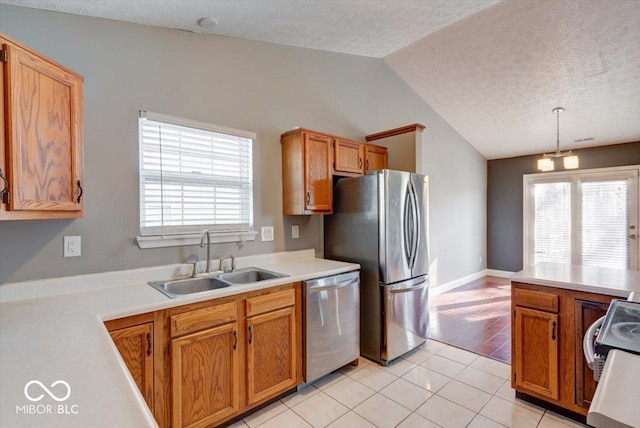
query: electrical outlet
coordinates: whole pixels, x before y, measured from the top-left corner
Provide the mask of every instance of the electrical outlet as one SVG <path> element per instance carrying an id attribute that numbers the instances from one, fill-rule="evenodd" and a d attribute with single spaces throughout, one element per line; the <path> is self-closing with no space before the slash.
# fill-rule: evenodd
<path id="1" fill-rule="evenodd" d="M 295 239 L 299 238 L 299 225 L 292 225 L 291 236 L 294 240 Z"/>
<path id="2" fill-rule="evenodd" d="M 479 259 L 479 263 L 481 266 L 482 262 L 482 256 L 480 256 Z"/>
<path id="3" fill-rule="evenodd" d="M 65 257 L 76 257 L 81 256 L 81 236 L 64 236 L 63 239 L 64 248 L 63 255 Z"/>
<path id="4" fill-rule="evenodd" d="M 273 241 L 274 239 L 274 227 L 272 226 L 263 226 L 265 227 L 261 227 L 261 241 L 265 242 L 266 241 Z"/>

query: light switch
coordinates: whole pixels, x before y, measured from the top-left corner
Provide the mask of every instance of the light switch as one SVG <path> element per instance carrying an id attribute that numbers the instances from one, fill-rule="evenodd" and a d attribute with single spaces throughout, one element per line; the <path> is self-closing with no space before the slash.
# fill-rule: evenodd
<path id="1" fill-rule="evenodd" d="M 299 225 L 292 225 L 291 236 L 294 240 L 295 239 L 299 238 Z"/>

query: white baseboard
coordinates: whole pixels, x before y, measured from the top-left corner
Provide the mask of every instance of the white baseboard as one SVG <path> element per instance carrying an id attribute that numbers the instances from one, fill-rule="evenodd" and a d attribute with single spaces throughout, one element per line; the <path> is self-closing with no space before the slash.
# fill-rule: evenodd
<path id="1" fill-rule="evenodd" d="M 432 296 L 441 294 L 452 290 L 456 288 L 466 284 L 477 279 L 482 278 L 486 276 L 494 276 L 498 277 L 509 278 L 514 272 L 505 271 L 489 269 L 485 269 L 450 282 L 435 287 L 430 289 L 429 291 Z"/>
<path id="2" fill-rule="evenodd" d="M 514 274 L 515 274 L 515 272 L 499 270 L 490 269 L 486 269 L 485 272 L 486 276 L 493 276 L 505 278 L 508 278 Z"/>

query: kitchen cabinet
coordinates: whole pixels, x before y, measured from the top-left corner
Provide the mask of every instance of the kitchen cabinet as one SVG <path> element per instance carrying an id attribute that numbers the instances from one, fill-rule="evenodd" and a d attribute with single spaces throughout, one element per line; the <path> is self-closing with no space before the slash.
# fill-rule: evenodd
<path id="1" fill-rule="evenodd" d="M 154 332 L 153 325 L 153 321 L 144 322 L 140 324 L 135 323 L 144 321 L 145 318 L 135 318 L 120 320 L 111 324 L 107 323 L 107 327 L 114 343 L 152 413 L 154 409 L 154 367 L 153 336 Z"/>
<path id="2" fill-rule="evenodd" d="M 332 137 L 324 134 L 302 129 L 297 129 L 281 135 L 282 153 L 283 185 L 283 213 L 287 215 L 308 214 L 330 214 L 332 210 L 332 175 L 331 170 L 332 148 Z"/>
<path id="3" fill-rule="evenodd" d="M 298 343 L 295 290 L 291 289 L 253 298 L 247 300 L 247 396 L 248 404 L 257 403 L 280 392 L 288 390 L 301 382 L 301 372 L 298 361 L 302 345 Z"/>
<path id="4" fill-rule="evenodd" d="M 365 174 L 369 171 L 384 169 L 388 168 L 388 152 L 387 148 L 368 144 L 369 145 L 365 145 L 364 155 L 365 161 Z"/>
<path id="5" fill-rule="evenodd" d="M 172 427 L 195 427 L 212 425 L 238 412 L 240 405 L 240 359 L 238 345 L 238 335 L 237 308 L 236 301 L 219 305 L 178 314 L 171 316 L 171 332 L 170 357 L 171 361 Z M 178 336 L 186 332 L 185 336 Z"/>
<path id="6" fill-rule="evenodd" d="M 365 145 L 357 142 L 339 138 L 335 138 L 333 142 L 334 156 L 334 174 L 339 175 L 363 175 Z"/>
<path id="7" fill-rule="evenodd" d="M 0 117 L 1 130 L 0 167 L 2 174 L 0 189 L 3 193 L 0 209 L 0 220 L 71 218 L 79 218 L 84 216 L 83 141 L 83 105 L 82 100 L 83 80 L 82 76 L 0 33 L 2 67 L 0 69 L 1 89 L 3 102 Z"/>
<path id="8" fill-rule="evenodd" d="M 613 296 L 604 295 L 517 282 L 512 282 L 512 386 L 517 393 L 532 397 L 563 408 L 578 415 L 586 415 L 596 387 L 591 370 L 587 367 L 582 350 L 582 341 L 585 332 L 592 322 L 604 314 Z"/>

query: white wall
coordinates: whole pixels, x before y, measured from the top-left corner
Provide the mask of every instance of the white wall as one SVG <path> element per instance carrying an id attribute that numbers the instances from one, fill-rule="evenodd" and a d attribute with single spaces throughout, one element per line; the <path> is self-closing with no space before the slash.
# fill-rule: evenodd
<path id="1" fill-rule="evenodd" d="M 312 247 L 321 252 L 322 234 L 320 217 L 282 216 L 280 134 L 298 125 L 360 140 L 367 134 L 416 122 L 426 125 L 421 157 L 425 172 L 431 176 L 431 206 L 432 254 L 438 259 L 438 277 L 449 281 L 480 270 L 476 257 L 485 252 L 486 161 L 379 59 L 318 51 L 30 9 L 0 5 L 0 31 L 84 75 L 86 218 L 72 220 L 0 222 L 0 283 L 175 263 L 194 253 L 203 254 L 199 247 L 140 250 L 133 241 L 138 232 L 138 171 L 137 110 L 142 109 L 257 132 L 254 150 L 255 198 L 254 226 L 275 225 L 275 241 L 267 243 L 249 242 L 241 250 L 231 243 L 213 246 L 215 256 L 242 255 Z M 82 235 L 82 257 L 62 258 L 62 236 Z M 291 224 L 300 224 L 301 239 L 288 238 Z"/>

